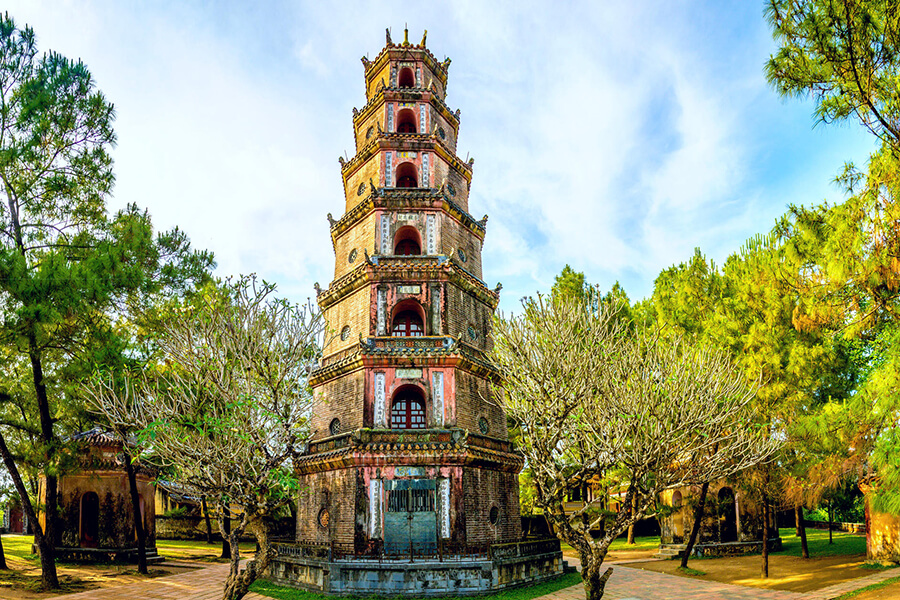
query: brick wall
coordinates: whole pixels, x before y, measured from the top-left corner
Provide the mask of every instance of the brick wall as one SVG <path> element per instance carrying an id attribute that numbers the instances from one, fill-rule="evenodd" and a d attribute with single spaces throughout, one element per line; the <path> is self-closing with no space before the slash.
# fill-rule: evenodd
<path id="1" fill-rule="evenodd" d="M 518 489 L 518 479 L 516 474 L 475 468 L 465 468 L 463 474 L 463 490 L 465 495 L 466 529 L 467 543 L 472 544 L 488 544 L 515 541 L 521 539 L 521 521 L 519 512 Z M 489 518 L 492 506 L 499 510 L 497 525 L 491 525 Z"/>
<path id="2" fill-rule="evenodd" d="M 313 431 L 313 439 L 318 439 L 330 436 L 329 425 L 334 418 L 340 418 L 342 432 L 363 427 L 363 408 L 365 389 L 365 372 L 360 370 L 328 382 L 315 389 L 315 403 L 311 420 L 311 424 Z"/>
<path id="3" fill-rule="evenodd" d="M 492 389 L 488 381 L 464 371 L 456 370 L 455 376 L 456 382 L 455 396 L 456 400 L 456 426 L 480 434 L 478 421 L 481 416 L 487 419 L 489 425 L 488 436 L 504 440 L 508 439 L 508 433 L 505 416 L 501 408 L 486 399 L 491 398 Z"/>
<path id="4" fill-rule="evenodd" d="M 335 254 L 335 265 L 334 278 L 337 279 L 360 266 L 365 260 L 365 250 L 370 256 L 375 254 L 375 243 L 377 227 L 376 217 L 374 213 L 370 213 L 351 228 L 343 233 L 334 242 Z M 349 255 L 355 248 L 356 256 L 353 262 L 349 262 Z M 369 192 L 367 190 L 365 194 L 367 196 Z"/>
<path id="5" fill-rule="evenodd" d="M 470 345 L 485 351 L 490 350 L 490 334 L 493 309 L 468 292 L 452 284 L 448 284 L 446 294 L 446 313 L 444 331 L 450 335 L 456 336 Z M 476 333 L 476 338 L 472 339 L 468 332 L 468 328 L 471 324 Z"/>
<path id="6" fill-rule="evenodd" d="M 323 355 L 327 357 L 333 354 L 352 347 L 359 344 L 359 334 L 367 338 L 370 334 L 369 307 L 371 302 L 370 295 L 374 288 L 362 287 L 336 304 L 329 307 L 325 312 L 327 327 L 328 342 L 323 351 Z M 346 340 L 341 339 L 340 334 L 344 326 L 350 326 L 349 334 Z"/>
<path id="7" fill-rule="evenodd" d="M 333 471 L 305 475 L 300 477 L 300 491 L 298 495 L 297 530 L 297 539 L 302 541 L 329 542 L 333 539 L 336 543 L 349 544 L 354 543 L 354 528 L 356 505 L 356 469 L 342 469 Z M 329 515 L 327 527 L 323 527 L 319 520 L 322 509 L 327 509 Z"/>

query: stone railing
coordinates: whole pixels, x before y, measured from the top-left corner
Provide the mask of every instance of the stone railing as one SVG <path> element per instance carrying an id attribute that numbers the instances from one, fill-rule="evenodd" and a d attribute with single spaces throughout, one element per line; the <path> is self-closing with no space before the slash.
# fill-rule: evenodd
<path id="1" fill-rule="evenodd" d="M 490 547 L 490 557 L 493 559 L 501 559 L 530 556 L 553 553 L 561 551 L 559 539 L 555 538 L 544 538 L 546 539 L 531 540 L 502 544 L 495 544 Z"/>

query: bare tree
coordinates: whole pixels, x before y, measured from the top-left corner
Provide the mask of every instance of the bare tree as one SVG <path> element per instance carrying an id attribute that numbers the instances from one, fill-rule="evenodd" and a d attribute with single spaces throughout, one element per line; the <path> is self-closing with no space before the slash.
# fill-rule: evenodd
<path id="1" fill-rule="evenodd" d="M 612 569 L 601 572 L 602 563 L 613 540 L 639 519 L 655 514 L 659 494 L 667 489 L 721 479 L 766 460 L 778 445 L 755 426 L 750 403 L 754 392 L 723 351 L 690 343 L 683 338 L 666 338 L 658 331 L 643 331 L 624 320 L 617 308 L 564 298 L 550 299 L 525 299 L 522 315 L 495 319 L 493 357 L 503 376 L 497 399 L 522 428 L 521 450 L 533 470 L 538 499 L 557 536 L 579 551 L 587 599 L 600 599 Z M 591 503 L 567 515 L 564 509 L 567 490 L 599 478 L 610 489 L 617 490 L 617 512 L 612 516 Z M 595 540 L 589 532 L 604 525 L 602 535 Z"/>
<path id="2" fill-rule="evenodd" d="M 165 325 L 160 341 L 163 360 L 151 376 L 145 373 L 139 378 L 119 378 L 125 383 L 112 383 L 110 378 L 99 377 L 87 387 L 93 408 L 111 422 L 138 429 L 140 445 L 146 459 L 173 473 L 180 483 L 217 503 L 220 531 L 231 547 L 231 567 L 223 595 L 226 600 L 242 599 L 255 579 L 267 568 L 275 553 L 270 542 L 272 520 L 291 499 L 297 483 L 290 465 L 309 436 L 308 418 L 313 399 L 307 383 L 308 373 L 318 358 L 323 322 L 320 314 L 311 305 L 300 307 L 272 297 L 274 286 L 245 277 L 204 294 L 191 305 L 180 309 Z M 241 571 L 238 541 L 244 532 L 251 532 L 259 542 L 255 558 Z M 236 513 L 237 525 L 228 530 L 225 515 Z"/>

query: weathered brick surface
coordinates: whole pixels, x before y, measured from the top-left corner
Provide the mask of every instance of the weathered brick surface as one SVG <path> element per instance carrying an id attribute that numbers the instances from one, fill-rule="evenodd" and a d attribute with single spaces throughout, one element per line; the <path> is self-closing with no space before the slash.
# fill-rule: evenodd
<path id="1" fill-rule="evenodd" d="M 369 316 L 370 295 L 371 291 L 367 285 L 357 290 L 326 310 L 325 315 L 328 335 L 327 344 L 323 351 L 326 357 L 341 351 L 358 345 L 360 334 L 364 337 L 371 335 Z M 341 339 L 341 332 L 345 326 L 351 327 L 345 339 Z"/>
<path id="2" fill-rule="evenodd" d="M 316 542 L 327 542 L 334 541 L 341 544 L 352 544 L 354 540 L 356 482 L 356 469 L 341 469 L 327 472 L 304 475 L 300 479 L 300 490 L 298 498 L 297 531 L 297 539 Z M 328 511 L 327 527 L 323 525 L 320 516 L 323 509 Z"/>
<path id="3" fill-rule="evenodd" d="M 313 439 L 319 439 L 330 435 L 329 426 L 333 419 L 338 418 L 341 424 L 341 431 L 347 431 L 362 427 L 363 423 L 365 386 L 365 374 L 363 370 L 359 370 L 336 379 L 327 382 L 315 389 L 315 403 L 311 420 L 311 425 L 314 432 Z"/>
<path id="4" fill-rule="evenodd" d="M 491 401 L 491 384 L 486 380 L 461 370 L 456 370 L 456 426 L 477 433 L 481 433 L 478 422 L 480 417 L 484 417 L 488 421 L 489 427 L 487 435 L 496 438 L 506 440 L 508 436 L 505 416 L 501 408 L 495 403 Z"/>
<path id="5" fill-rule="evenodd" d="M 465 497 L 466 531 L 468 544 L 487 544 L 513 541 L 521 538 L 521 521 L 519 512 L 518 479 L 516 474 L 475 468 L 465 468 L 463 475 L 463 489 Z M 489 518 L 492 507 L 499 509 L 498 522 L 492 525 Z"/>

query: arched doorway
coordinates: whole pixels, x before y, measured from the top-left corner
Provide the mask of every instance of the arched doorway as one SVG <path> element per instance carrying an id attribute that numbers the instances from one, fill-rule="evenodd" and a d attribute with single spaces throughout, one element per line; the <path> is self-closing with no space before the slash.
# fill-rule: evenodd
<path id="1" fill-rule="evenodd" d="M 407 108 L 399 111 L 398 116 L 397 133 L 417 133 L 416 119 L 415 114 L 412 110 Z"/>
<path id="2" fill-rule="evenodd" d="M 413 188 L 418 187 L 417 180 L 417 174 L 418 176 L 416 165 L 410 162 L 404 162 L 398 166 L 396 174 L 397 180 L 396 188 Z"/>
<path id="3" fill-rule="evenodd" d="M 394 255 L 421 255 L 421 245 L 419 233 L 415 227 L 409 226 L 403 226 L 396 232 L 394 240 Z"/>
<path id="4" fill-rule="evenodd" d="M 737 525 L 735 495 L 732 489 L 728 487 L 722 487 L 718 493 L 718 506 L 719 522 L 720 542 L 724 543 L 737 541 Z"/>
<path id="5" fill-rule="evenodd" d="M 415 87 L 415 78 L 412 68 L 406 67 L 400 70 L 398 85 L 402 88 L 411 88 Z"/>
<path id="6" fill-rule="evenodd" d="M 421 389 L 413 385 L 406 385 L 398 389 L 393 398 L 391 406 L 390 421 L 390 429 L 424 429 L 426 425 L 425 399 Z"/>
<path id="7" fill-rule="evenodd" d="M 684 534 L 684 526 L 683 501 L 682 493 L 679 491 L 675 491 L 672 498 L 673 516 L 673 540 L 675 543 L 679 543 L 683 540 Z"/>
<path id="8" fill-rule="evenodd" d="M 80 547 L 97 548 L 99 540 L 99 498 L 97 494 L 93 492 L 88 492 L 82 495 L 80 509 Z"/>

